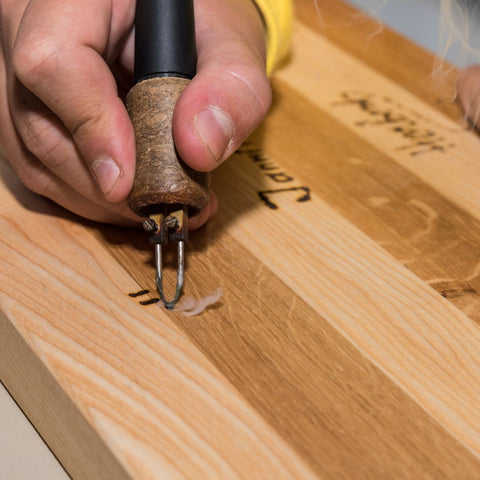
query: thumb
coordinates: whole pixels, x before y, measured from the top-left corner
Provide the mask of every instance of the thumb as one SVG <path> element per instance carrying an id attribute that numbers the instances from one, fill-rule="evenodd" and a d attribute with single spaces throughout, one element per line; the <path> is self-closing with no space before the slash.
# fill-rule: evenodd
<path id="1" fill-rule="evenodd" d="M 205 171 L 212 170 L 232 154 L 265 117 L 271 102 L 271 91 L 268 79 L 265 73 L 265 33 L 261 18 L 252 1 L 229 2 L 217 1 L 208 2 L 208 8 L 201 11 L 197 20 L 198 73 L 183 92 L 176 106 L 173 122 L 173 131 L 176 147 L 183 160 L 196 170 Z"/>

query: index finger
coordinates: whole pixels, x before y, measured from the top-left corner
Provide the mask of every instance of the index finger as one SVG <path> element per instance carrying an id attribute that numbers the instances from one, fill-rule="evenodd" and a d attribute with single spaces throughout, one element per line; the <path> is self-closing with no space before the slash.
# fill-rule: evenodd
<path id="1" fill-rule="evenodd" d="M 104 0 L 33 0 L 27 6 L 19 28 L 13 51 L 13 65 L 18 79 L 47 105 L 62 121 L 70 133 L 84 160 L 90 168 L 106 198 L 114 202 L 123 200 L 129 192 L 133 180 L 135 157 L 135 144 L 133 128 L 123 103 L 119 97 L 115 80 L 103 56 L 113 49 L 111 44 L 121 40 L 125 32 L 132 28 L 134 13 L 134 1 L 115 2 L 119 12 L 112 11 L 112 2 Z M 112 30 L 118 38 L 110 38 Z"/>

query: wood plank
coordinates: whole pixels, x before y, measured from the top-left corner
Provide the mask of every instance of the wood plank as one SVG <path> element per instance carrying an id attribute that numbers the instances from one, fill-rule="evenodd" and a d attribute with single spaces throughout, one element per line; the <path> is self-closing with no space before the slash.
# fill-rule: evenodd
<path id="1" fill-rule="evenodd" d="M 470 134 L 470 128 L 450 122 L 436 111 L 423 108 L 425 100 L 454 119 L 462 114 L 455 103 L 455 115 L 450 108 L 444 109 L 439 99 L 424 91 L 426 85 L 430 92 L 439 93 L 432 80 L 425 80 L 426 54 L 412 47 L 412 43 L 387 30 L 374 36 L 367 56 L 362 49 L 359 35 L 366 35 L 375 25 L 362 17 L 361 28 L 349 29 L 352 35 L 344 37 L 345 31 L 340 26 L 359 19 L 358 13 L 340 2 L 334 2 L 335 19 L 329 6 L 323 11 L 330 20 L 325 27 L 312 20 L 316 13 L 313 5 L 298 2 L 301 25 L 308 25 L 342 47 L 348 46 L 362 61 L 355 60 L 334 49 L 325 54 L 325 44 L 296 49 L 297 54 L 289 68 L 282 71 L 275 83 L 280 86 L 290 85 L 289 99 L 299 92 L 315 92 L 303 100 L 302 109 L 291 108 L 288 114 L 298 122 L 295 132 L 303 138 L 295 143 L 318 152 L 328 143 L 328 136 L 318 134 L 329 129 L 327 122 L 335 122 L 335 131 L 343 124 L 355 130 L 352 136 L 342 129 L 343 147 L 330 150 L 317 158 L 329 163 L 329 171 L 336 170 L 356 193 L 347 194 L 349 204 L 343 203 L 342 214 L 374 238 L 392 254 L 473 319 L 480 319 L 479 280 L 477 267 L 480 262 L 478 243 L 479 235 L 478 222 L 461 210 L 466 209 L 478 219 L 477 203 L 464 202 L 465 188 L 477 191 L 479 168 L 475 153 L 478 149 L 478 136 Z M 312 62 L 317 70 L 308 81 L 335 77 L 335 81 L 304 89 L 298 88 L 297 79 L 290 72 L 307 67 L 311 68 Z M 365 67 L 364 63 L 390 78 L 395 78 L 399 65 L 403 70 L 402 85 L 417 96 L 405 99 L 404 90 Z M 324 66 L 332 62 L 313 62 L 312 58 L 319 49 L 326 58 L 344 59 L 355 64 L 343 69 L 338 67 L 344 60 L 337 62 L 334 70 Z M 327 115 L 322 125 L 308 126 L 306 120 L 315 110 L 311 102 L 322 105 Z M 396 51 L 411 51 L 411 55 L 398 55 L 393 62 L 378 61 L 383 49 L 394 47 Z M 457 181 L 453 189 L 453 199 L 462 209 L 451 206 L 451 198 L 445 199 L 445 180 L 449 188 Z M 372 156 L 372 151 L 386 150 L 378 142 L 387 143 L 390 150 L 389 158 Z M 331 205 L 338 204 L 345 190 L 336 189 L 328 199 Z M 370 143 L 358 148 L 349 148 L 349 144 L 359 144 L 359 134 Z M 349 155 L 349 168 L 336 168 L 345 155 Z M 391 159 L 406 166 L 415 176 L 392 164 Z M 363 72 L 353 80 L 344 74 L 351 71 Z M 351 87 L 350 95 L 340 92 L 342 83 Z M 281 155 L 283 164 L 291 163 L 288 155 Z M 375 220 L 373 216 L 385 216 L 385 224 Z M 298 113 L 309 108 L 311 112 L 302 118 Z M 454 155 L 448 149 L 442 150 L 442 146 L 453 145 Z M 405 148 L 410 142 L 414 147 L 418 140 L 420 144 L 413 149 Z M 335 115 L 330 103 L 336 104 L 339 108 Z M 439 192 L 435 194 L 425 182 L 437 188 Z M 362 195 L 363 201 L 354 200 L 355 195 Z M 435 180 L 435 174 L 444 179 L 440 183 Z M 337 103 L 331 100 L 336 96 L 343 99 Z M 304 37 L 296 43 L 305 46 Z M 337 94 L 332 89 L 332 85 L 339 86 Z M 302 101 L 299 95 L 291 105 Z M 394 144 L 402 150 L 392 152 Z M 425 131 L 430 138 L 420 138 Z M 308 28 L 304 33 L 312 40 Z M 342 183 L 338 176 L 334 186 Z M 286 113 L 288 105 L 278 113 Z M 282 152 L 290 146 L 285 142 Z M 292 125 L 284 130 L 292 132 Z M 364 182 L 359 184 L 359 174 Z M 273 129 L 265 129 L 272 135 Z M 308 129 L 310 135 L 302 135 Z M 348 181 L 348 169 L 352 172 Z M 395 198 L 402 195 L 400 202 Z"/>
<path id="2" fill-rule="evenodd" d="M 313 2 L 298 2 L 301 17 L 296 29 L 296 42 L 308 47 L 304 53 L 295 48 L 291 63 L 275 78 L 276 103 L 269 118 L 240 152 L 214 175 L 214 187 L 221 203 L 218 215 L 208 226 L 193 234 L 187 250 L 186 294 L 204 296 L 220 285 L 225 289 L 225 298 L 198 317 L 188 318 L 139 301 L 155 296 L 153 254 L 143 233 L 83 222 L 23 189 L 5 163 L 1 163 L 0 310 L 0 376 L 75 478 L 259 478 L 474 478 L 480 469 L 480 417 L 475 407 L 480 394 L 480 334 L 477 313 L 479 223 L 474 178 L 479 171 L 466 152 L 478 149 L 478 138 L 454 121 L 454 112 L 436 104 L 432 95 L 426 102 L 414 85 L 425 66 L 396 79 L 389 57 L 392 47 L 380 41 L 383 58 L 370 64 L 330 23 L 323 36 L 312 27 Z M 456 148 L 432 149 L 430 144 L 413 144 L 428 151 L 412 156 L 403 131 L 389 130 L 392 116 L 403 115 L 418 128 L 434 129 L 436 146 L 454 141 Z M 352 100 L 341 96 L 352 87 L 379 96 Z M 325 20 L 346 7 L 330 0 L 325 3 Z M 55 424 L 51 414 L 61 409 L 61 425 Z M 136 298 L 128 294 L 146 289 L 153 292 Z M 96 455 L 89 452 L 88 442 L 94 441 Z M 382 110 L 387 96 L 391 114 Z M 413 55 L 419 65 L 426 54 Z M 325 62 L 317 62 L 320 50 Z"/>
<path id="3" fill-rule="evenodd" d="M 298 185 L 307 185 L 338 212 L 380 245 L 410 270 L 425 281 L 473 320 L 480 321 L 480 278 L 476 269 L 480 259 L 480 222 L 452 202 L 378 148 L 361 139 L 349 128 L 325 112 L 321 116 L 314 105 L 286 84 L 277 80 L 275 84 L 277 95 L 291 99 L 279 108 L 274 108 L 260 134 L 265 150 L 275 151 L 275 161 L 289 172 L 295 172 Z M 314 154 L 315 162 L 302 162 L 302 167 L 298 169 L 298 158 L 308 158 Z M 274 164 L 273 159 L 265 157 L 263 164 Z M 282 129 L 275 127 L 281 123 Z"/>
<path id="4" fill-rule="evenodd" d="M 236 301 L 229 300 L 230 309 L 208 312 L 217 322 L 203 318 L 193 321 L 179 316 L 176 320 L 195 342 L 208 352 L 214 363 L 274 428 L 281 433 L 317 472 L 329 478 L 344 475 L 346 479 L 359 469 L 367 475 L 382 471 L 412 474 L 421 467 L 425 472 L 425 478 L 449 478 L 453 473 L 467 477 L 479 467 L 476 459 L 432 420 L 370 362 L 364 358 L 330 326 L 291 292 L 285 292 L 285 286 L 230 238 L 224 240 L 225 245 L 207 235 L 196 235 L 193 246 L 199 251 L 191 260 L 201 260 L 204 268 L 197 268 L 191 282 L 208 286 L 216 283 L 204 275 L 216 265 L 216 276 L 231 271 L 238 255 L 246 260 L 231 272 L 239 283 L 229 288 L 229 294 L 237 297 Z M 130 266 L 140 263 L 150 252 L 122 246 L 128 234 L 118 229 L 103 232 L 130 261 Z M 137 274 L 145 277 L 134 289 L 152 286 L 144 283 L 147 278 L 152 282 L 152 266 L 146 271 L 137 267 Z M 433 452 L 424 447 L 421 456 L 416 442 L 426 446 L 430 437 L 437 438 Z M 272 303 L 277 308 L 264 315 L 264 298 L 273 296 Z M 439 450 L 447 461 L 441 466 L 431 460 Z M 75 225 L 80 232 L 83 244 L 89 245 L 89 232 Z M 153 305 L 142 310 L 156 317 L 161 310 Z M 381 411 L 369 406 L 385 397 Z M 91 249 L 97 257 L 104 248 L 99 243 Z M 122 363 L 139 364 L 135 354 L 133 359 L 122 358 Z M 90 396 L 85 401 L 92 408 L 99 408 Z M 286 331 L 284 314 L 288 311 L 290 328 Z M 109 398 L 108 409 L 115 409 L 115 404 Z M 145 424 L 147 418 L 137 417 L 136 421 Z M 378 455 L 380 445 L 384 446 L 385 454 Z M 68 384 L 72 383 L 72 372 L 68 372 Z M 258 318 L 263 318 L 264 324 L 259 328 Z M 122 411 L 127 407 L 121 403 L 117 408 Z M 150 344 L 153 331 L 147 331 Z M 38 325 L 31 328 L 38 336 Z M 292 355 L 285 358 L 284 351 L 290 351 Z M 139 479 L 143 476 L 138 470 L 135 474 Z M 142 338 L 137 330 L 135 340 Z M 77 398 L 79 386 L 74 383 Z M 73 226 L 67 221 L 68 232 Z M 459 458 L 463 470 L 458 470 Z M 240 476 L 247 478 L 251 471 Z M 128 302 L 134 304 L 135 300 L 128 298 Z M 161 381 L 165 389 L 166 378 Z M 319 427 L 324 434 L 319 437 Z M 71 248 L 71 240 L 66 244 Z"/>
<path id="5" fill-rule="evenodd" d="M 12 345 L 26 351 L 15 338 L 20 334 L 33 353 L 39 369 L 46 368 L 99 438 L 97 442 L 104 442 L 123 467 L 123 475 L 135 478 L 264 478 L 269 475 L 285 478 L 311 478 L 309 470 L 285 444 L 282 440 L 181 333 L 164 311 L 148 312 L 126 294 L 140 290 L 137 283 L 115 262 L 89 229 L 67 214 L 65 219 L 57 218 L 58 209 L 26 192 L 15 179 L 11 170 L 1 161 L 2 183 L 1 227 L 3 234 L 0 242 L 1 262 L 0 281 L 2 292 L 0 305 L 10 324 L 2 326 L 1 373 L 7 388 L 21 396 L 19 402 L 27 413 L 40 407 L 31 391 L 23 391 L 22 385 L 9 385 L 24 375 L 25 362 L 11 362 L 9 355 Z M 101 478 L 102 469 L 107 469 L 107 477 L 115 473 L 108 458 L 101 464 L 91 465 L 87 457 L 81 465 L 75 457 L 58 446 L 65 442 L 87 442 L 88 435 L 77 434 L 70 439 L 56 432 L 50 437 L 48 417 L 35 422 L 66 467 L 77 478 Z M 36 395 L 46 400 L 48 396 L 48 382 L 36 381 Z M 62 401 L 55 398 L 54 407 L 62 409 Z M 23 206 L 16 199 L 14 193 L 22 197 Z M 89 469 L 99 467 L 94 476 Z"/>
<path id="6" fill-rule="evenodd" d="M 352 56 L 347 54 L 308 28 L 299 24 L 296 29 L 295 54 L 291 62 L 277 74 L 277 78 L 308 97 L 317 107 L 328 111 L 329 115 L 355 131 L 356 135 L 390 156 L 422 180 L 431 185 L 476 218 L 480 218 L 478 206 L 480 202 L 480 165 L 473 154 L 480 150 L 480 140 L 468 129 L 463 128 L 442 115 L 403 88 L 387 80 Z M 322 62 L 317 61 L 318 52 L 322 52 Z M 305 72 L 300 77 L 298 71 Z"/>
<path id="7" fill-rule="evenodd" d="M 192 283 L 191 288 L 229 284 L 223 306 L 198 318 L 173 317 L 175 322 L 248 401 L 283 437 L 322 478 L 411 478 L 421 469 L 424 478 L 467 478 L 479 470 L 479 460 L 449 434 L 352 344 L 336 331 L 323 316 L 309 306 L 223 228 L 224 222 L 218 221 L 193 236 L 193 248 L 188 253 L 191 262 L 197 265 L 188 280 Z M 120 263 L 129 265 L 128 271 L 144 288 L 153 288 L 153 276 L 135 267 L 139 259 L 137 249 L 127 246 L 124 233 L 114 229 L 110 235 L 113 252 Z M 244 159 L 237 157 L 238 169 L 249 172 Z M 236 285 L 229 285 L 230 278 L 236 278 Z M 204 273 L 214 271 L 215 279 Z M 217 179 L 220 187 L 226 179 Z M 438 457 L 445 459 L 439 466 Z"/>
<path id="8" fill-rule="evenodd" d="M 284 197 L 278 198 L 279 210 L 265 213 L 258 208 L 249 207 L 248 201 L 258 190 L 263 188 L 262 181 L 248 173 L 252 160 L 247 158 L 242 162 L 238 159 L 230 165 L 234 173 L 223 176 L 217 188 L 225 193 L 221 197 L 226 218 L 242 218 L 241 222 L 229 224 L 229 231 L 297 294 L 348 338 L 361 351 L 399 384 L 435 418 L 442 418 L 442 425 L 463 442 L 475 451 L 480 447 L 478 431 L 480 426 L 475 409 L 468 411 L 469 399 L 480 398 L 474 378 L 479 378 L 479 350 L 480 332 L 475 324 L 391 257 L 318 198 L 312 195 L 312 201 L 300 204 Z M 457 394 L 466 397 L 453 399 Z"/>
<path id="9" fill-rule="evenodd" d="M 57 457 L 64 460 L 72 478 L 121 479 L 130 478 L 115 457 L 107 444 L 101 440 L 96 431 L 80 412 L 68 394 L 64 391 L 45 365 L 40 362 L 36 354 L 28 345 L 24 338 L 4 313 L 0 310 L 0 349 L 2 353 L 0 364 L 0 377 L 20 406 L 28 412 L 31 421 L 41 432 L 44 439 L 54 447 Z"/>

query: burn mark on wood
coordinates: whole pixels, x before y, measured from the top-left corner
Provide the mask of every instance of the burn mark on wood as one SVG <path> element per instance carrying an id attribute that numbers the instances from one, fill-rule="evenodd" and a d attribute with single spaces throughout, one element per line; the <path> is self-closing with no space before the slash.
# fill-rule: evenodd
<path id="1" fill-rule="evenodd" d="M 252 161 L 263 173 L 269 179 L 276 184 L 288 184 L 295 181 L 294 177 L 288 174 L 278 165 L 274 162 L 258 147 L 251 145 L 244 145 L 236 152 L 240 154 L 247 155 Z M 284 186 L 279 188 L 274 188 L 257 192 L 259 197 L 264 204 L 270 209 L 275 210 L 279 208 L 269 197 L 274 194 L 296 191 L 301 191 L 305 193 L 297 198 L 295 202 L 305 202 L 311 200 L 310 188 L 306 186 L 296 186 L 286 187 Z"/>
<path id="2" fill-rule="evenodd" d="M 134 298 L 137 297 L 145 295 L 149 293 L 150 293 L 150 291 L 145 289 L 146 290 L 140 290 L 139 292 L 131 293 L 128 294 L 129 296 Z"/>
<path id="3" fill-rule="evenodd" d="M 158 303 L 160 300 L 160 298 L 151 298 L 151 299 L 138 302 L 142 305 L 145 306 Z"/>
<path id="4" fill-rule="evenodd" d="M 137 292 L 129 293 L 129 297 L 135 298 L 146 295 L 150 293 L 150 290 L 146 289 L 144 289 Z M 158 303 L 160 300 L 160 298 L 149 298 L 151 299 L 139 301 L 139 304 L 145 306 Z"/>
<path id="5" fill-rule="evenodd" d="M 281 189 L 273 190 L 267 190 L 258 192 L 259 197 L 265 204 L 265 205 L 271 209 L 278 209 L 278 206 L 269 199 L 269 195 L 275 194 L 283 192 L 299 191 L 303 191 L 305 193 L 296 199 L 297 202 L 302 202 L 309 201 L 311 198 L 310 193 L 310 189 L 307 187 L 294 187 L 290 188 Z"/>
<path id="6" fill-rule="evenodd" d="M 396 136 L 405 139 L 406 143 L 397 147 L 397 151 L 403 151 L 412 157 L 434 152 L 444 153 L 457 146 L 454 142 L 444 137 L 439 131 L 446 130 L 444 126 L 437 123 L 433 120 L 408 108 L 389 97 L 378 95 L 372 92 L 356 90 L 341 92 L 341 99 L 333 103 L 333 107 L 341 107 L 354 106 L 364 112 L 365 118 L 354 123 L 358 127 L 385 127 Z"/>

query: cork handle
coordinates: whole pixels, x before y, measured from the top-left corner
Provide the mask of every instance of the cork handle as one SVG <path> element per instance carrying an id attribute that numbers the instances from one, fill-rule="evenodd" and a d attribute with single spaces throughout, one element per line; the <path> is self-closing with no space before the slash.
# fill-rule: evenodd
<path id="1" fill-rule="evenodd" d="M 175 149 L 172 134 L 172 116 L 178 98 L 190 80 L 176 77 L 156 77 L 141 81 L 134 86 L 127 95 L 127 108 L 135 129 L 137 156 L 136 172 L 133 187 L 128 199 L 129 206 L 137 215 L 146 216 L 161 211 L 164 205 L 171 205 L 173 210 L 177 205 L 187 205 L 190 217 L 198 214 L 209 203 L 209 174 L 193 170 L 180 159 Z"/>

